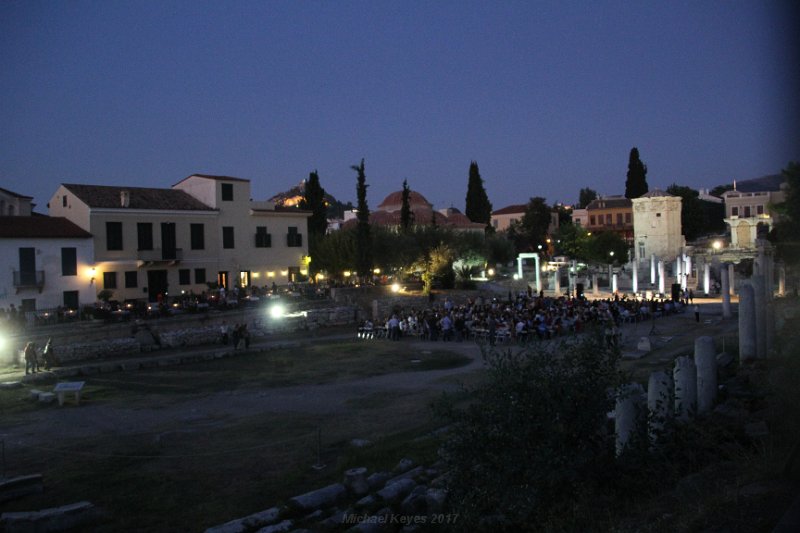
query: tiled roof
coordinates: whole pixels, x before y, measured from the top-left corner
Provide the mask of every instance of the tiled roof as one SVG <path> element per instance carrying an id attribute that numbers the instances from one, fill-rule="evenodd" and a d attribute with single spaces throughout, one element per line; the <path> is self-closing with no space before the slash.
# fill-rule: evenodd
<path id="1" fill-rule="evenodd" d="M 611 208 L 631 208 L 632 204 L 631 200 L 625 197 L 619 196 L 615 196 L 611 197 L 605 197 L 596 199 L 589 203 L 586 210 L 606 209 Z"/>
<path id="2" fill-rule="evenodd" d="M 497 210 L 492 212 L 491 215 L 498 215 L 513 214 L 524 213 L 527 208 L 527 204 L 518 204 L 514 205 L 511 205 Z"/>
<path id="3" fill-rule="evenodd" d="M 62 185 L 91 208 L 149 209 L 154 210 L 201 210 L 208 211 L 213 209 L 201 202 L 184 191 L 175 189 L 147 188 L 72 184 L 64 184 Z M 124 190 L 129 193 L 129 205 L 125 208 L 121 207 L 121 194 Z"/>
<path id="4" fill-rule="evenodd" d="M 393 207 L 402 206 L 402 197 L 403 191 L 398 191 L 388 194 L 377 208 L 382 209 L 389 207 Z M 423 195 L 415 191 L 411 190 L 409 193 L 409 206 L 411 207 L 418 206 L 431 207 L 431 205 Z"/>
<path id="5" fill-rule="evenodd" d="M 32 199 L 33 197 L 22 195 L 6 189 L 0 187 L 0 192 L 2 192 L 11 196 L 23 199 Z"/>
<path id="6" fill-rule="evenodd" d="M 193 177 L 198 177 L 212 180 L 221 181 L 231 181 L 248 182 L 251 180 L 234 177 L 226 176 L 211 175 L 203 174 L 192 174 L 181 180 L 174 185 L 176 185 Z"/>
<path id="7" fill-rule="evenodd" d="M 90 238 L 91 234 L 82 229 L 64 217 L 52 217 L 37 215 L 39 216 L 6 216 L 0 217 L 0 238 Z"/>

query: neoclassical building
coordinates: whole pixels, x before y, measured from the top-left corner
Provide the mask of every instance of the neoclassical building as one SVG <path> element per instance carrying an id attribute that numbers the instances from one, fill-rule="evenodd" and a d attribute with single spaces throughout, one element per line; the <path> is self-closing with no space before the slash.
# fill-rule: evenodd
<path id="1" fill-rule="evenodd" d="M 755 249 L 757 238 L 766 234 L 772 227 L 775 221 L 775 216 L 769 206 L 785 202 L 785 181 L 782 175 L 774 175 L 745 181 L 734 184 L 734 189 L 722 194 L 725 205 L 725 217 L 724 221 L 730 229 L 731 248 Z"/>
<path id="2" fill-rule="evenodd" d="M 255 202 L 250 200 L 250 181 L 234 177 L 194 174 L 167 188 L 62 184 L 51 198 L 48 206 L 51 215 L 64 217 L 93 236 L 94 255 L 92 264 L 97 290 L 109 289 L 116 300 L 156 299 L 158 295 L 172 295 L 192 291 L 196 293 L 207 290 L 210 282 L 226 288 L 269 285 L 273 282 L 280 284 L 296 280 L 304 272 L 307 255 L 307 219 L 310 213 L 293 209 L 276 208 L 272 202 Z"/>

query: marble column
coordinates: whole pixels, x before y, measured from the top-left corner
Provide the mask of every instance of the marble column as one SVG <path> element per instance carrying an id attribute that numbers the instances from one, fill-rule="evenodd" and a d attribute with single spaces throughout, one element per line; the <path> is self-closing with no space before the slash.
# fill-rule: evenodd
<path id="1" fill-rule="evenodd" d="M 739 292 L 738 320 L 739 324 L 739 356 L 740 364 L 755 359 L 757 355 L 756 342 L 756 319 L 755 296 L 753 287 L 749 284 L 743 284 Z"/>
<path id="2" fill-rule="evenodd" d="M 736 294 L 735 287 L 736 284 L 735 279 L 735 269 L 733 263 L 728 263 L 729 283 L 729 293 L 732 297 Z"/>
<path id="3" fill-rule="evenodd" d="M 784 264 L 780 264 L 778 268 L 778 296 L 784 297 L 786 292 L 786 269 Z"/>
<path id="4" fill-rule="evenodd" d="M 658 261 L 658 292 L 663 295 L 665 292 L 665 266 L 663 261 Z"/>
<path id="5" fill-rule="evenodd" d="M 634 294 L 638 294 L 638 263 L 634 260 L 632 267 L 632 291 Z"/>
<path id="6" fill-rule="evenodd" d="M 649 415 L 648 420 L 648 433 L 651 445 L 655 445 L 662 434 L 668 422 L 673 416 L 673 396 L 674 386 L 672 376 L 666 372 L 662 371 L 652 372 L 648 381 L 647 398 L 647 403 Z"/>
<path id="7" fill-rule="evenodd" d="M 598 296 L 599 294 L 598 279 L 598 274 L 596 273 L 592 273 L 592 292 L 594 296 Z"/>
<path id="8" fill-rule="evenodd" d="M 717 378 L 717 368 L 716 351 L 714 345 L 713 338 L 709 336 L 702 336 L 695 339 L 694 352 L 694 359 L 697 371 L 697 413 L 701 415 L 709 413 L 712 409 L 716 400 L 717 390 L 718 385 Z"/>
<path id="9" fill-rule="evenodd" d="M 732 317 L 729 287 L 729 273 L 726 265 L 722 264 L 720 269 L 721 279 L 722 314 L 725 319 Z"/>
<path id="10" fill-rule="evenodd" d="M 686 422 L 696 413 L 697 405 L 697 370 L 694 362 L 691 357 L 685 356 L 680 356 L 675 361 L 675 366 L 673 372 L 673 377 L 675 385 L 675 413 L 677 419 Z"/>
<path id="11" fill-rule="evenodd" d="M 611 288 L 612 294 L 616 294 L 618 291 L 618 274 L 613 272 L 612 277 L 612 284 Z"/>
<path id="12" fill-rule="evenodd" d="M 654 286 L 656 282 L 656 258 L 655 254 L 651 254 L 650 265 L 650 284 Z"/>
<path id="13" fill-rule="evenodd" d="M 704 289 L 704 293 L 707 297 L 710 293 L 710 265 L 707 261 L 703 266 L 703 275 Z"/>
<path id="14" fill-rule="evenodd" d="M 639 422 L 638 407 L 644 394 L 642 386 L 636 382 L 621 386 L 617 394 L 615 409 L 615 425 L 616 455 L 620 457 L 635 431 Z"/>
<path id="15" fill-rule="evenodd" d="M 755 275 L 750 278 L 750 283 L 754 291 L 754 300 L 756 327 L 756 358 L 761 359 L 766 358 L 766 332 L 767 324 L 766 301 L 763 275 Z"/>
<path id="16" fill-rule="evenodd" d="M 560 275 L 560 268 L 558 268 L 553 272 L 554 280 L 554 293 L 556 297 L 560 296 L 561 292 L 561 288 L 560 286 L 561 282 Z"/>

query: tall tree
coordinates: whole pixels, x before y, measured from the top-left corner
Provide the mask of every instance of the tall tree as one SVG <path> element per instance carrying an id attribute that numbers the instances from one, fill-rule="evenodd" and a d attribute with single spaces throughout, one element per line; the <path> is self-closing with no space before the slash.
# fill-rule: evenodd
<path id="1" fill-rule="evenodd" d="M 539 251 L 538 245 L 544 246 L 546 242 L 546 238 L 551 219 L 551 210 L 544 198 L 540 197 L 530 198 L 524 214 L 521 220 L 511 225 L 509 229 L 509 238 L 513 240 L 518 252 Z"/>
<path id="2" fill-rule="evenodd" d="M 309 177 L 305 184 L 304 195 L 299 204 L 300 208 L 311 211 L 312 213 L 308 220 L 308 229 L 309 235 L 324 235 L 327 229 L 327 207 L 325 199 L 325 190 L 321 187 L 319 177 L 316 170 L 309 174 Z"/>
<path id="3" fill-rule="evenodd" d="M 588 188 L 582 188 L 579 193 L 579 199 L 577 207 L 579 209 L 585 209 L 591 201 L 595 200 L 598 196 L 597 191 L 587 187 Z"/>
<path id="4" fill-rule="evenodd" d="M 674 183 L 668 187 L 665 192 L 681 198 L 681 227 L 682 233 L 687 241 L 691 241 L 708 232 L 708 222 L 705 218 L 701 200 L 699 200 L 699 192 L 687 186 L 682 186 Z"/>
<path id="5" fill-rule="evenodd" d="M 785 201 L 771 207 L 781 215 L 769 237 L 777 244 L 777 256 L 783 260 L 794 270 L 800 263 L 800 224 L 800 164 L 791 161 L 782 172 L 786 179 L 788 187 L 786 191 Z"/>
<path id="6" fill-rule="evenodd" d="M 640 159 L 638 148 L 633 147 L 630 152 L 627 176 L 625 190 L 625 197 L 630 199 L 639 197 L 648 192 L 648 185 L 646 180 L 647 168 L 645 164 Z"/>
<path id="7" fill-rule="evenodd" d="M 410 207 L 410 189 L 407 184 L 407 180 L 403 180 L 401 214 L 400 212 L 401 221 L 401 227 L 403 232 L 408 232 L 409 229 L 413 221 L 413 214 Z"/>
<path id="8" fill-rule="evenodd" d="M 367 202 L 367 189 L 364 160 L 363 157 L 359 165 L 352 165 L 351 168 L 357 172 L 357 211 L 356 256 L 356 270 L 359 276 L 363 278 L 367 278 L 371 275 L 373 266 L 370 234 L 369 215 L 369 210 Z"/>
<path id="9" fill-rule="evenodd" d="M 485 224 L 489 229 L 491 226 L 491 216 L 492 206 L 489 200 L 481 177 L 479 171 L 477 162 L 471 160 L 469 171 L 468 190 L 467 188 L 465 215 L 473 222 Z"/>

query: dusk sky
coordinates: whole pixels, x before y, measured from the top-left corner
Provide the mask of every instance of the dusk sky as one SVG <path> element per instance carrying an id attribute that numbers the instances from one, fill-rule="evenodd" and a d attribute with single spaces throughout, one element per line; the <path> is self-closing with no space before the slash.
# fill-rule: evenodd
<path id="1" fill-rule="evenodd" d="M 576 203 L 580 187 L 592 187 L 602 194 L 623 194 L 630 148 L 638 146 L 651 189 L 676 183 L 699 188 L 777 173 L 791 160 L 800 160 L 798 19 L 789 2 L 765 1 L 640 2 L 584 1 L 469 2 L 307 1 L 4 1 L 0 2 L 0 187 L 33 197 L 40 213 L 60 183 L 169 187 L 191 173 L 219 174 L 251 179 L 253 199 L 262 200 L 287 189 L 318 169 L 322 186 L 339 200 L 356 202 L 356 174 L 350 167 L 365 158 L 369 207 L 374 208 L 405 180 L 438 208 L 453 206 L 464 210 L 469 163 L 476 159 L 494 209 L 541 196 L 552 202 Z"/>

